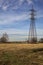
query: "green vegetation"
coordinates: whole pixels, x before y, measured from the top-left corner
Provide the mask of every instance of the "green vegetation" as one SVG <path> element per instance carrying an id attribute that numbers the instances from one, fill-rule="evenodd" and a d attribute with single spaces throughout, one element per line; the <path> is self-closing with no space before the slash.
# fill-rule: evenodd
<path id="1" fill-rule="evenodd" d="M 11 51 L 7 50 L 9 51 L 5 50 L 0 50 L 0 65 L 43 65 L 43 49 L 38 49 L 40 50 L 36 49 L 35 50 L 33 49 L 34 50 L 30 49 L 32 50 L 26 49 L 21 49 L 19 50 L 9 50 Z"/>

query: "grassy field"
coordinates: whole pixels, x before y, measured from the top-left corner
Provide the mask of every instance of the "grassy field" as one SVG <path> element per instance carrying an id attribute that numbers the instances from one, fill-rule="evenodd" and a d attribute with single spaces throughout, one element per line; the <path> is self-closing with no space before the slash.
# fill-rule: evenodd
<path id="1" fill-rule="evenodd" d="M 40 44 L 18 44 L 14 43 L 16 44 L 0 44 L 0 65 L 43 65 L 43 44 L 39 43 Z"/>

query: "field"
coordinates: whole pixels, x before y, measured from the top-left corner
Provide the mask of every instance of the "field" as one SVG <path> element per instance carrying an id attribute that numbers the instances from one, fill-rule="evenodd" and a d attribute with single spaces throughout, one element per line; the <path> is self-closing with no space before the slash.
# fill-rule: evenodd
<path id="1" fill-rule="evenodd" d="M 36 44 L 23 44 L 25 43 L 19 44 L 14 43 L 16 44 L 5 44 L 7 43 L 3 44 L 4 43 L 0 44 L 0 65 L 43 65 L 43 43 L 41 44 L 42 43 Z"/>

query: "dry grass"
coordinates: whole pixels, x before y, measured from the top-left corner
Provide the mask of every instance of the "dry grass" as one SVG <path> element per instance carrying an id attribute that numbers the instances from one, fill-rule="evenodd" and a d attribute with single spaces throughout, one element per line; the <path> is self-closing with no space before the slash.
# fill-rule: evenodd
<path id="1" fill-rule="evenodd" d="M 39 43 L 41 44 L 0 44 L 0 65 L 43 65 L 43 44 Z"/>
<path id="2" fill-rule="evenodd" d="M 24 48 L 25 49 L 32 49 L 43 48 L 43 43 L 35 44 L 22 44 L 24 43 L 20 44 L 15 44 L 17 43 L 13 44 L 6 44 L 8 43 L 2 44 L 1 42 L 0 47 L 0 51 L 1 49 L 8 50 L 16 50 L 14 49 L 19 50 Z"/>

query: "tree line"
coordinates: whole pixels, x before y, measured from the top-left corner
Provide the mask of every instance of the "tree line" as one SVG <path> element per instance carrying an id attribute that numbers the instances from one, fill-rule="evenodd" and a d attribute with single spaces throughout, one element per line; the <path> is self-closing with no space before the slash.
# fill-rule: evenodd
<path id="1" fill-rule="evenodd" d="M 0 42 L 4 43 L 9 42 L 9 37 L 7 33 L 3 33 L 0 39 Z M 43 43 L 43 38 L 39 38 L 41 39 L 37 42 Z M 27 40 L 27 42 L 28 42 L 28 41 Z"/>

